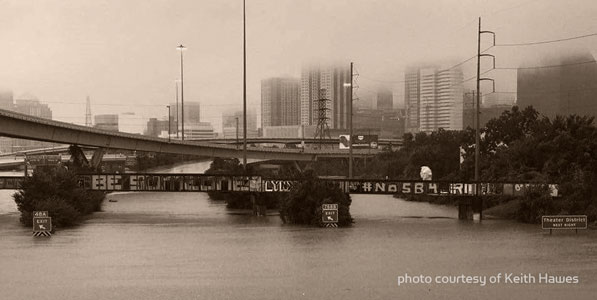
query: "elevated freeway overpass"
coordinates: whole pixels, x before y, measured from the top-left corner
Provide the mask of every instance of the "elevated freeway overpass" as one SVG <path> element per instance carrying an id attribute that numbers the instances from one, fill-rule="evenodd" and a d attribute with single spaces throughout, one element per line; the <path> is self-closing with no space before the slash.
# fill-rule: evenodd
<path id="1" fill-rule="evenodd" d="M 136 134 L 109 131 L 62 122 L 35 117 L 5 110 L 0 110 L 0 136 L 58 143 L 110 149 L 120 149 L 136 151 L 192 155 L 208 157 L 238 158 L 242 157 L 242 150 L 235 145 L 219 144 L 208 141 L 184 141 L 150 137 Z M 312 161 L 321 158 L 339 158 L 348 157 L 348 151 L 336 149 L 288 149 L 247 147 L 247 158 L 270 160 Z M 369 150 L 353 149 L 353 156 L 357 158 L 375 155 L 379 150 Z"/>

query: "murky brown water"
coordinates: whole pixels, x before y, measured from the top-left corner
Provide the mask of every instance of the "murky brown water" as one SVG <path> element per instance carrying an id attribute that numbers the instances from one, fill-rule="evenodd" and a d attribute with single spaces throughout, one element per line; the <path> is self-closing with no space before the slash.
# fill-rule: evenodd
<path id="1" fill-rule="evenodd" d="M 587 230 L 579 233 L 561 232 L 550 236 L 535 226 L 506 221 L 485 221 L 479 224 L 458 221 L 456 208 L 408 202 L 386 196 L 355 195 L 351 209 L 356 222 L 355 227 L 344 229 L 322 229 L 283 225 L 277 216 L 255 217 L 240 211 L 227 210 L 224 203 L 212 201 L 203 193 L 117 193 L 108 197 L 119 202 L 105 202 L 103 210 L 79 227 L 60 231 L 50 238 L 32 238 L 30 229 L 21 227 L 10 191 L 0 191 L 0 299 L 415 299 L 437 298 L 452 299 L 506 298 L 517 299 L 594 299 L 597 292 L 597 231 Z M 397 286 L 397 276 L 407 273 L 413 275 L 494 275 L 501 272 L 568 275 L 579 276 L 580 284 L 507 284 L 480 286 L 476 284 L 443 285 L 439 284 Z M 186 172 L 201 172 L 207 162 L 183 167 Z"/>

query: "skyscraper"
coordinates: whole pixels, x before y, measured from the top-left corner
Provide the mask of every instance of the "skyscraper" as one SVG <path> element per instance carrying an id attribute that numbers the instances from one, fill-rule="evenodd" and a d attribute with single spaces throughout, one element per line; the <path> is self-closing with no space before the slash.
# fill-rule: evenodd
<path id="1" fill-rule="evenodd" d="M 200 102 L 186 101 L 184 104 L 184 117 L 185 127 L 188 125 L 198 124 L 201 123 L 200 118 Z M 172 124 L 172 130 L 175 134 L 177 123 L 178 125 L 178 131 L 181 135 L 182 125 L 182 106 L 179 102 L 178 107 L 178 114 L 177 111 L 177 103 L 170 103 L 170 116 Z M 177 121 L 177 117 L 179 118 Z"/>
<path id="2" fill-rule="evenodd" d="M 9 90 L 0 90 L 0 109 L 11 110 L 13 109 L 14 103 L 13 96 L 13 92 Z"/>
<path id="3" fill-rule="evenodd" d="M 222 130 L 224 138 L 235 138 L 237 133 L 237 119 L 238 121 L 238 135 L 241 140 L 243 137 L 243 112 L 241 109 L 240 111 L 228 112 L 224 112 L 222 115 Z M 247 137 L 250 138 L 257 137 L 258 135 L 256 114 L 254 110 L 248 109 L 247 112 Z"/>
<path id="4" fill-rule="evenodd" d="M 413 71 L 407 72 L 405 79 L 405 99 L 407 106 L 407 117 L 409 120 L 407 123 L 407 128 L 409 132 L 416 132 L 418 131 L 429 132 L 435 131 L 441 128 L 448 130 L 462 130 L 463 122 L 463 89 L 462 85 L 463 75 L 461 70 L 456 68 L 444 69 L 437 67 L 426 67 Z M 418 93 L 414 90 L 418 84 Z M 418 123 L 418 128 L 414 126 Z"/>
<path id="5" fill-rule="evenodd" d="M 408 68 L 405 74 L 405 93 L 404 98 L 406 109 L 406 120 L 405 131 L 412 133 L 417 133 L 420 128 L 419 112 L 420 90 L 420 73 L 418 68 Z"/>
<path id="6" fill-rule="evenodd" d="M 280 126 L 297 125 L 300 123 L 299 119 L 300 115 L 299 92 L 299 79 L 295 78 L 270 78 L 262 80 L 261 85 L 261 124 L 262 128 L 269 126 Z"/>
<path id="7" fill-rule="evenodd" d="M 13 109 L 17 112 L 29 115 L 48 119 L 52 119 L 52 111 L 47 104 L 43 104 L 34 96 L 29 95 L 25 95 L 16 100 Z"/>
<path id="8" fill-rule="evenodd" d="M 393 108 L 393 95 L 392 91 L 386 88 L 380 88 L 377 93 L 377 109 L 380 110 L 392 110 Z"/>
<path id="9" fill-rule="evenodd" d="M 94 118 L 95 122 L 94 123 L 94 128 L 96 128 L 104 130 L 115 131 L 119 131 L 119 115 L 117 114 L 102 114 L 98 115 L 95 115 Z"/>
<path id="10" fill-rule="evenodd" d="M 597 62 L 590 52 L 570 54 L 564 57 L 544 57 L 530 67 L 522 67 L 518 69 L 517 78 L 517 105 L 522 108 L 532 105 L 542 115 L 552 118 L 557 115 L 567 115 L 572 114 L 592 116 L 597 116 L 597 105 L 595 101 L 594 93 L 597 89 Z M 534 68 L 532 66 L 554 66 L 550 67 Z"/>
<path id="11" fill-rule="evenodd" d="M 344 129 L 348 128 L 349 117 L 348 114 L 351 88 L 343 86 L 351 80 L 349 63 L 345 65 L 311 66 L 306 66 L 302 68 L 300 97 L 301 105 L 301 124 L 306 125 L 316 125 L 318 120 L 318 103 L 317 101 L 320 97 L 320 90 L 325 89 L 325 98 L 329 100 L 326 104 L 327 110 L 326 114 L 328 119 L 328 124 L 331 129 Z"/>

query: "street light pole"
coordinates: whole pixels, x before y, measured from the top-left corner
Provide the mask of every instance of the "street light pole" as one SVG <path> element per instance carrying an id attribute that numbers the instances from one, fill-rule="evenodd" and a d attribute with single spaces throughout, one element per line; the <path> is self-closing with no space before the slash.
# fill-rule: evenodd
<path id="1" fill-rule="evenodd" d="M 246 108 L 247 110 L 246 97 L 246 16 L 246 5 L 245 0 L 243 0 L 243 168 L 246 174 L 247 166 L 247 113 Z"/>
<path id="2" fill-rule="evenodd" d="M 167 106 L 168 110 L 168 142 L 172 141 L 171 140 L 171 109 L 170 105 Z"/>
<path id="3" fill-rule="evenodd" d="M 179 133 L 178 129 L 179 125 L 179 112 L 178 95 L 178 80 L 175 81 L 176 91 L 176 98 L 175 96 L 176 102 L 176 107 L 175 111 L 176 117 L 176 134 L 177 140 L 179 137 Z"/>
<path id="4" fill-rule="evenodd" d="M 238 151 L 239 143 L 239 118 L 237 117 L 235 117 L 236 123 L 236 147 Z"/>
<path id="5" fill-rule="evenodd" d="M 352 145 L 353 139 L 353 62 L 351 62 L 350 65 L 350 81 L 349 104 L 349 179 L 353 179 L 353 149 Z"/>
<path id="6" fill-rule="evenodd" d="M 184 118 L 184 82 L 183 61 L 183 51 L 187 48 L 181 44 L 177 48 L 180 52 L 180 65 L 181 95 L 181 108 L 182 108 L 181 112 L 181 116 L 182 120 L 181 119 L 182 125 L 182 139 L 184 142 L 185 136 L 185 132 L 184 127 L 185 123 Z"/>

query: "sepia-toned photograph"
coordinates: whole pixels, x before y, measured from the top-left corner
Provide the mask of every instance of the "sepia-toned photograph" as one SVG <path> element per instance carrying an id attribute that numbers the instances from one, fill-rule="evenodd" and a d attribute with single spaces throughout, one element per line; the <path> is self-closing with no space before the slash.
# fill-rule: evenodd
<path id="1" fill-rule="evenodd" d="M 597 299 L 597 2 L 587 0 L 0 0 L 0 299 L 12 300 L 303 299 Z"/>

